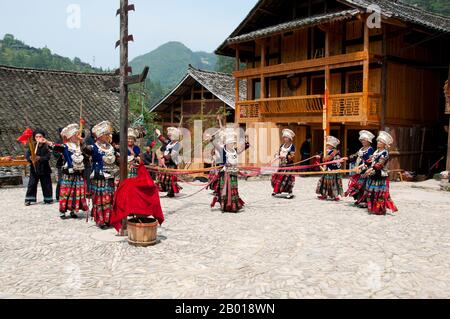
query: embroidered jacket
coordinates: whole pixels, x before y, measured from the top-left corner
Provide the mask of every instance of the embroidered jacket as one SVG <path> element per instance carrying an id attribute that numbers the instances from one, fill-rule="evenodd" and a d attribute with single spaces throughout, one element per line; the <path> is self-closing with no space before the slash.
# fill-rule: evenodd
<path id="1" fill-rule="evenodd" d="M 384 149 L 385 150 L 379 150 L 377 149 L 374 153 L 372 159 L 371 168 L 375 170 L 372 174 L 373 177 L 381 176 L 383 177 L 387 177 L 388 175 L 387 164 L 389 160 L 389 154 L 388 150 Z"/>
<path id="2" fill-rule="evenodd" d="M 335 161 L 341 159 L 340 153 L 339 150 L 335 149 L 330 149 L 332 150 L 327 150 L 327 155 L 323 157 L 324 162 L 328 162 Z M 336 163 L 332 164 L 327 164 L 326 167 L 328 171 L 333 170 L 337 170 L 341 168 L 341 163 Z"/>
<path id="3" fill-rule="evenodd" d="M 109 144 L 103 145 L 98 144 L 100 143 L 95 143 L 94 145 L 85 147 L 86 150 L 91 153 L 92 159 L 92 167 L 93 171 L 91 177 L 104 177 L 108 179 L 113 177 L 118 173 L 117 160 L 117 155 L 115 150 L 113 146 Z"/>
<path id="4" fill-rule="evenodd" d="M 76 143 L 69 142 L 64 144 L 54 144 L 51 148 L 55 152 L 62 154 L 63 164 L 62 169 L 66 172 L 64 173 L 72 174 L 76 172 L 80 173 L 84 171 L 85 167 L 84 162 L 85 158 L 82 152 L 82 147 Z"/>
<path id="5" fill-rule="evenodd" d="M 294 163 L 294 160 L 296 149 L 294 144 L 292 144 L 288 147 L 286 149 L 285 144 L 284 144 L 280 146 L 280 150 L 279 151 L 278 156 L 280 156 L 280 165 L 290 165 Z"/>
<path id="6" fill-rule="evenodd" d="M 164 155 L 165 164 L 169 167 L 177 167 L 180 162 L 180 158 L 179 160 L 180 155 L 179 154 L 181 150 L 181 145 L 179 141 L 172 141 L 169 139 L 161 135 L 159 139 L 163 145 L 161 149 Z"/>
<path id="7" fill-rule="evenodd" d="M 132 145 L 134 146 L 132 148 L 128 147 L 128 161 L 129 165 L 131 165 L 135 164 L 136 159 L 138 158 L 141 153 L 141 149 L 136 145 Z"/>
<path id="8" fill-rule="evenodd" d="M 374 150 L 370 145 L 367 149 L 363 147 L 356 153 L 350 156 L 349 157 L 349 162 L 354 162 L 356 167 L 358 167 L 362 165 L 364 165 L 363 170 L 365 170 L 370 166 L 372 158 L 373 152 L 374 154 Z"/>

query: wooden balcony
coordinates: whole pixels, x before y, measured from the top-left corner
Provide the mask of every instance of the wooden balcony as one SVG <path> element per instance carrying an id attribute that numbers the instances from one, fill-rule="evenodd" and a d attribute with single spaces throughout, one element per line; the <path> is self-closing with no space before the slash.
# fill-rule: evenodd
<path id="1" fill-rule="evenodd" d="M 252 122 L 264 122 L 268 121 L 281 122 L 321 123 L 323 120 L 323 113 L 324 95 L 311 95 L 309 96 L 283 97 L 281 98 L 269 98 L 252 101 L 244 101 L 238 102 L 236 111 L 237 117 L 237 121 L 241 123 Z M 379 114 L 381 106 L 381 94 L 369 93 L 367 99 L 368 105 L 364 105 L 364 93 L 349 93 L 347 94 L 340 94 L 330 95 L 329 100 L 329 121 L 337 123 L 354 122 L 352 123 L 365 122 L 375 122 L 379 121 Z"/>
<path id="2" fill-rule="evenodd" d="M 314 59 L 279 64 L 256 68 L 251 68 L 233 72 L 233 76 L 236 78 L 249 78 L 263 76 L 273 76 L 293 73 L 296 72 L 310 72 L 324 70 L 328 65 L 330 69 L 363 65 L 365 59 L 376 59 L 376 55 L 370 55 L 364 51 L 359 51 L 357 52 L 349 53 Z"/>

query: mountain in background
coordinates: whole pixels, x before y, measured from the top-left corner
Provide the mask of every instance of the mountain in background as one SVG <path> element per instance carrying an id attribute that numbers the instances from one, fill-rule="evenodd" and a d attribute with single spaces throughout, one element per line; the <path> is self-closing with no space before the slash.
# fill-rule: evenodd
<path id="1" fill-rule="evenodd" d="M 215 70 L 217 60 L 217 56 L 215 54 L 203 52 L 194 52 L 188 48 L 183 44 L 179 42 L 169 42 L 148 53 L 141 56 L 137 57 L 130 61 L 130 65 L 133 69 L 133 73 L 140 73 L 145 66 L 150 66 L 150 72 L 149 76 L 152 82 L 159 82 L 163 88 L 169 88 L 177 84 L 178 82 L 185 74 L 189 64 L 193 65 L 194 67 L 206 70 Z"/>
<path id="2" fill-rule="evenodd" d="M 137 57 L 133 59 L 129 63 L 133 70 L 133 73 L 137 74 L 141 72 L 145 66 L 149 66 L 150 70 L 149 75 L 145 87 L 146 92 L 150 98 L 150 104 L 155 104 L 181 80 L 186 74 L 189 64 L 195 67 L 203 70 L 229 73 L 233 70 L 234 60 L 233 58 L 218 56 L 213 53 L 201 52 L 194 52 L 183 44 L 179 42 L 171 41 L 146 54 Z"/>
<path id="3" fill-rule="evenodd" d="M 0 40 L 0 65 L 4 65 L 16 67 L 20 67 L 42 69 L 60 70 L 67 71 L 92 72 L 103 72 L 102 68 L 94 68 L 89 64 L 83 62 L 77 57 L 72 60 L 52 53 L 50 49 L 46 48 L 36 48 L 28 46 L 23 42 L 14 38 L 14 36 L 10 34 L 6 34 L 2 40 Z"/>

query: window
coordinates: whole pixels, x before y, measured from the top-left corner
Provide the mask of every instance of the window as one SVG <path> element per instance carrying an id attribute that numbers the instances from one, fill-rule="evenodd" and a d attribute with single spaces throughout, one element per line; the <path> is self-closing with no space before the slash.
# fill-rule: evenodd
<path id="1" fill-rule="evenodd" d="M 361 72 L 353 72 L 347 74 L 347 80 L 346 78 L 347 87 L 346 89 L 347 93 L 355 93 L 362 92 L 363 90 L 363 73 Z"/>
<path id="2" fill-rule="evenodd" d="M 311 94 L 313 95 L 320 94 L 324 94 L 325 90 L 325 77 L 323 76 L 315 76 L 311 78 Z"/>
<path id="3" fill-rule="evenodd" d="M 253 93 L 252 99 L 255 100 L 260 99 L 261 97 L 261 84 L 260 80 L 253 80 L 253 86 L 252 95 Z"/>

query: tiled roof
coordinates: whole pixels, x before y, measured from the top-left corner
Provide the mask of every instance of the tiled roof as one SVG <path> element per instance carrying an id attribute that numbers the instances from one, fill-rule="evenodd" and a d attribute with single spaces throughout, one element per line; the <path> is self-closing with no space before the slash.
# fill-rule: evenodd
<path id="1" fill-rule="evenodd" d="M 361 12 L 357 9 L 351 9 L 337 12 L 318 15 L 307 18 L 299 19 L 269 27 L 265 28 L 245 34 L 234 37 L 228 38 L 227 41 L 228 44 L 244 42 L 252 40 L 259 38 L 265 37 L 299 28 L 306 26 L 310 26 L 330 21 L 335 21 L 347 19 L 352 17 Z"/>
<path id="2" fill-rule="evenodd" d="M 204 87 L 215 96 L 233 109 L 235 108 L 235 79 L 229 74 L 217 72 L 199 70 L 191 66 L 190 65 L 184 78 L 180 81 L 178 85 L 157 103 L 152 107 L 151 112 L 163 105 L 172 103 L 176 98 L 180 96 L 183 91 L 187 89 L 196 81 Z M 240 86 L 240 93 L 241 99 L 246 99 L 246 83 L 241 81 Z"/>
<path id="3" fill-rule="evenodd" d="M 24 147 L 15 141 L 29 124 L 33 128 L 40 127 L 47 131 L 51 139 L 56 139 L 56 129 L 79 121 L 80 104 L 82 98 L 84 107 L 83 116 L 87 123 L 88 128 L 104 120 L 110 120 L 117 129 L 120 109 L 118 93 L 113 90 L 117 80 L 116 76 L 106 73 L 85 73 L 28 69 L 0 66 L 0 155 L 19 155 L 24 153 Z"/>
<path id="4" fill-rule="evenodd" d="M 233 55 L 228 46 L 233 43 L 248 41 L 299 28 L 347 17 L 355 12 L 352 9 L 367 13 L 370 6 L 377 5 L 381 10 L 382 17 L 397 19 L 404 22 L 414 24 L 436 32 L 450 33 L 450 17 L 442 16 L 411 5 L 405 3 L 399 0 L 337 0 L 347 7 L 338 12 L 330 13 L 288 21 L 281 23 L 274 23 L 276 20 L 270 12 L 272 8 L 280 7 L 285 1 L 279 0 L 260 0 L 241 23 L 219 47 L 216 51 L 216 54 Z M 267 17 L 271 17 L 270 21 Z"/>
<path id="5" fill-rule="evenodd" d="M 339 1 L 362 9 L 366 9 L 372 5 L 377 5 L 380 7 L 382 16 L 390 18 L 396 18 L 402 21 L 420 25 L 427 28 L 446 33 L 450 31 L 450 17 L 442 16 L 411 5 L 398 0 L 341 0 Z"/>

